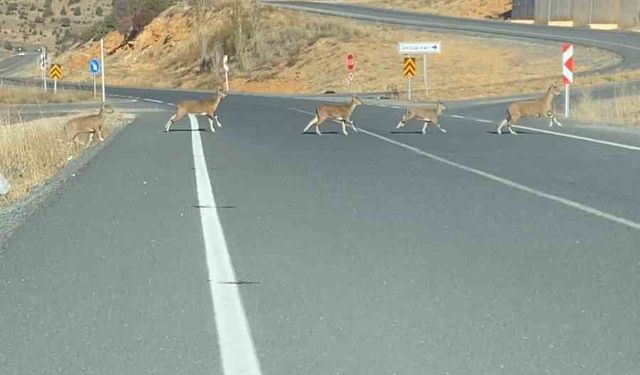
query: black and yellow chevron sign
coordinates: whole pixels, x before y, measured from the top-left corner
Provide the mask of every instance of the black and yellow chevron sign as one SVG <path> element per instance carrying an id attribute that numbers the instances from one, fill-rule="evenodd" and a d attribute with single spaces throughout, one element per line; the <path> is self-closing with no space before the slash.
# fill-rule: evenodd
<path id="1" fill-rule="evenodd" d="M 416 65 L 415 58 L 405 58 L 404 61 L 404 65 L 403 72 L 404 70 L 404 75 L 408 77 L 412 77 L 415 76 L 416 72 Z"/>
<path id="2" fill-rule="evenodd" d="M 58 64 L 52 64 L 52 65 L 49 70 L 49 74 L 52 79 L 60 79 L 62 76 L 62 70 L 60 65 Z"/>

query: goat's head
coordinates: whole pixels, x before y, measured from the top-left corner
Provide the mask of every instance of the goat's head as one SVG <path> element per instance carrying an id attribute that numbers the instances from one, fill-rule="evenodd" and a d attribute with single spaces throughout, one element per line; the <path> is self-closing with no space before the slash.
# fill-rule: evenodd
<path id="1" fill-rule="evenodd" d="M 355 106 L 362 105 L 363 103 L 359 97 L 354 97 L 356 96 L 352 97 L 352 102 Z"/>
<path id="2" fill-rule="evenodd" d="M 547 90 L 553 94 L 553 96 L 562 96 L 563 92 L 562 91 L 557 85 L 554 81 L 553 84 L 552 82 Z"/>
<path id="3" fill-rule="evenodd" d="M 102 106 L 102 111 L 107 114 L 112 114 L 114 113 L 114 109 L 108 104 L 106 104 Z"/>
<path id="4" fill-rule="evenodd" d="M 440 111 L 441 112 L 447 109 L 447 108 L 441 100 L 438 100 L 437 104 L 436 105 L 436 110 Z"/>

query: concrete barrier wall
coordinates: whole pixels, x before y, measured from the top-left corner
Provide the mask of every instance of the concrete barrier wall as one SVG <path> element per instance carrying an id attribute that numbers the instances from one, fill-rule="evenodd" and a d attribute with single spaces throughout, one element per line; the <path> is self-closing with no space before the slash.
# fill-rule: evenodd
<path id="1" fill-rule="evenodd" d="M 623 28 L 632 27 L 640 25 L 640 0 L 620 0 L 620 10 L 619 25 Z"/>
<path id="2" fill-rule="evenodd" d="M 550 21 L 573 21 L 575 26 L 583 26 L 591 23 L 618 24 L 622 27 L 632 27 L 640 25 L 640 0 L 513 0 L 512 18 L 515 20 L 522 19 L 533 19 L 538 23 L 547 23 Z"/>
<path id="3" fill-rule="evenodd" d="M 573 11 L 572 6 L 573 0 L 535 0 L 535 21 L 539 23 L 546 23 L 550 21 L 561 21 L 572 20 Z"/>
<path id="4" fill-rule="evenodd" d="M 517 20 L 533 20 L 535 16 L 535 4 L 536 0 L 513 0 L 512 17 L 510 18 Z"/>

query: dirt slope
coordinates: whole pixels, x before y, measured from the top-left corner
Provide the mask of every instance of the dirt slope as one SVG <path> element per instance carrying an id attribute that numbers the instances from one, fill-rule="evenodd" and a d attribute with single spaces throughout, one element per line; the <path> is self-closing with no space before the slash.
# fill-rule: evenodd
<path id="1" fill-rule="evenodd" d="M 229 40 L 221 37 L 230 27 L 231 11 L 229 6 L 209 12 L 206 16 L 208 28 L 212 33 L 210 47 L 231 50 L 231 89 L 241 91 L 298 93 L 303 92 L 320 93 L 326 90 L 348 91 L 345 55 L 352 52 L 357 56 L 354 89 L 358 91 L 376 91 L 403 90 L 407 82 L 401 72 L 403 57 L 397 54 L 397 42 L 416 40 L 442 40 L 443 53 L 429 58 L 428 67 L 431 95 L 446 99 L 509 94 L 533 90 L 543 90 L 549 81 L 560 79 L 560 46 L 501 41 L 471 37 L 409 32 L 401 29 L 353 22 L 327 17 L 320 19 L 296 12 L 267 9 L 261 15 L 261 49 L 266 52 L 259 56 L 249 55 L 244 63 L 229 45 Z M 194 30 L 195 14 L 192 9 L 176 7 L 169 10 L 153 21 L 129 47 L 116 50 L 123 37 L 115 32 L 106 37 L 106 47 L 111 53 L 107 59 L 109 83 L 147 87 L 196 88 L 215 89 L 221 85 L 224 77 L 218 63 L 212 72 L 199 73 L 199 49 L 197 34 Z M 74 81 L 88 81 L 87 60 L 98 55 L 98 45 L 94 43 L 68 53 L 60 57 L 67 79 Z M 577 47 L 575 53 L 576 66 L 579 71 L 614 63 L 618 57 L 600 50 Z M 418 75 L 413 81 L 418 94 L 424 92 L 421 63 L 418 59 Z"/>

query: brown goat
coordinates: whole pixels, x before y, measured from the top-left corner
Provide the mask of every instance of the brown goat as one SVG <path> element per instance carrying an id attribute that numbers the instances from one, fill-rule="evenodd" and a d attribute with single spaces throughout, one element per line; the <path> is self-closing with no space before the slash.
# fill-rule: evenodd
<path id="1" fill-rule="evenodd" d="M 446 111 L 446 106 L 439 100 L 434 108 L 427 108 L 411 106 L 413 107 L 407 107 L 407 108 L 396 128 L 400 128 L 404 127 L 407 121 L 414 119 L 414 118 L 424 122 L 422 130 L 422 133 L 425 134 L 429 123 L 433 123 L 442 132 L 446 134 L 447 130 L 442 128 L 438 121 L 439 116 L 445 109 Z"/>
<path id="2" fill-rule="evenodd" d="M 165 126 L 165 132 L 169 131 L 171 126 L 177 121 L 189 114 L 207 116 L 210 126 L 211 131 L 215 132 L 213 125 L 213 120 L 215 120 L 220 129 L 223 125 L 220 123 L 216 112 L 221 100 L 227 96 L 226 92 L 220 91 L 215 98 L 211 98 L 199 100 L 185 100 L 176 104 L 176 112 L 168 121 Z"/>
<path id="3" fill-rule="evenodd" d="M 552 83 L 543 96 L 535 100 L 514 102 L 515 103 L 510 104 L 507 110 L 507 117 L 500 124 L 497 130 L 497 134 L 502 134 L 501 130 L 506 125 L 509 132 L 513 135 L 518 134 L 510 127 L 523 117 L 540 117 L 544 116 L 550 118 L 549 127 L 552 127 L 555 122 L 558 126 L 563 126 L 557 119 L 553 111 L 553 97 L 562 95 L 562 91 L 558 89 L 555 83 Z"/>
<path id="4" fill-rule="evenodd" d="M 69 120 L 66 125 L 65 128 L 68 137 L 74 141 L 88 147 L 92 142 L 94 135 L 98 134 L 99 140 L 104 141 L 102 134 L 102 128 L 106 119 L 107 115 L 112 114 L 114 111 L 110 105 L 106 104 L 101 107 L 101 108 L 98 114 L 85 116 Z M 87 134 L 89 135 L 89 140 L 86 145 L 78 140 L 78 136 L 82 135 Z"/>
<path id="5" fill-rule="evenodd" d="M 315 111 L 316 115 L 302 132 L 305 133 L 313 126 L 315 125 L 315 132 L 319 135 L 323 134 L 319 130 L 319 125 L 323 123 L 326 119 L 330 119 L 341 122 L 342 126 L 342 133 L 347 136 L 346 126 L 347 122 L 357 133 L 358 131 L 350 117 L 356 107 L 363 104 L 359 98 L 353 97 L 350 103 L 339 105 L 321 105 L 317 107 Z"/>

